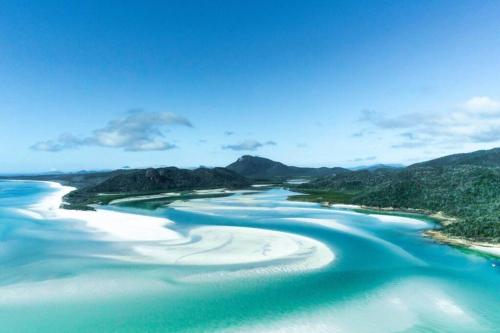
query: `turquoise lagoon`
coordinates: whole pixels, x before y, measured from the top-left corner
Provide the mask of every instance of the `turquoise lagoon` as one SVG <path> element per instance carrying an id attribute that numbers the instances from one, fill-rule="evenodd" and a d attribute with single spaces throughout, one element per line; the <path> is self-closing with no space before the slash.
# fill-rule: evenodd
<path id="1" fill-rule="evenodd" d="M 363 214 L 343 207 L 326 208 L 316 204 L 286 201 L 289 191 L 275 188 L 249 193 L 238 192 L 227 197 L 174 202 L 170 207 L 151 211 L 112 206 L 103 207 L 101 218 L 89 223 L 93 213 L 73 212 L 69 215 L 61 214 L 46 202 L 61 196 L 61 189 L 43 182 L 0 182 L 0 332 L 341 332 L 500 332 L 500 272 L 497 259 L 438 244 L 421 236 L 423 230 L 434 227 L 433 222 L 415 218 Z M 117 232 L 122 218 L 124 230 Z"/>

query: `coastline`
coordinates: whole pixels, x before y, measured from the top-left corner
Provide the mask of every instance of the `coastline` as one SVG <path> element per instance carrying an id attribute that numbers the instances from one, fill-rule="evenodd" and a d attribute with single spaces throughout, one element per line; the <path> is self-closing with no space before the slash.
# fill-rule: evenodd
<path id="1" fill-rule="evenodd" d="M 446 244 L 478 252 L 499 258 L 500 258 L 500 244 L 484 242 L 473 241 L 462 238 L 450 236 L 445 234 L 440 230 L 431 230 L 433 229 L 422 232 L 425 237 L 431 238 L 439 243 Z"/>
<path id="2" fill-rule="evenodd" d="M 430 238 L 440 243 L 454 246 L 470 250 L 495 257 L 500 258 L 500 244 L 496 243 L 476 241 L 460 237 L 453 236 L 445 234 L 441 229 L 428 229 L 421 234 L 425 237 Z M 447 226 L 451 224 L 456 223 L 459 219 L 447 215 L 442 212 L 432 212 L 424 210 L 414 209 L 403 209 L 399 210 L 391 207 L 382 208 L 363 206 L 359 206 L 360 209 L 384 211 L 399 213 L 397 212 L 424 215 L 438 222 L 442 226 Z"/>
<path id="3" fill-rule="evenodd" d="M 429 229 L 422 232 L 423 236 L 431 239 L 439 243 L 467 249 L 478 253 L 500 258 L 500 244 L 496 243 L 476 241 L 454 236 L 447 235 L 438 229 Z M 404 209 L 396 209 L 392 207 L 375 207 L 360 205 L 331 203 L 326 201 L 319 204 L 334 208 L 355 209 L 363 211 L 368 214 L 373 213 L 373 211 L 424 215 L 436 221 L 442 226 L 447 226 L 453 223 L 457 222 L 457 218 L 446 215 L 442 212 L 433 212 L 420 209 L 414 209 L 410 208 Z"/>
<path id="4" fill-rule="evenodd" d="M 38 213 L 40 217 L 83 221 L 90 230 L 101 233 L 104 239 L 118 241 L 138 241 L 161 240 L 173 240 L 181 238 L 177 232 L 164 227 L 174 223 L 166 218 L 151 217 L 151 216 L 126 213 L 101 209 L 93 211 L 75 210 L 62 208 L 64 196 L 76 188 L 63 185 L 56 182 L 45 181 L 41 181 L 56 191 L 45 197 L 39 202 L 28 207 L 32 211 Z M 137 223 L 142 223 L 139 229 Z"/>

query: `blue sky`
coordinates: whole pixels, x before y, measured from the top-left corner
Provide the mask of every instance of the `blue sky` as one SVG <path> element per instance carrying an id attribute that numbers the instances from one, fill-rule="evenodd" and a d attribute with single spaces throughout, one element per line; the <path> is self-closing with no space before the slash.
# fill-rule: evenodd
<path id="1" fill-rule="evenodd" d="M 242 154 L 257 154 L 295 165 L 320 166 L 347 166 L 378 163 L 410 163 L 448 154 L 500 146 L 500 3 L 496 1 L 92 1 L 69 2 L 52 1 L 0 1 L 0 172 L 19 172 L 169 165 L 184 167 L 226 165 Z"/>

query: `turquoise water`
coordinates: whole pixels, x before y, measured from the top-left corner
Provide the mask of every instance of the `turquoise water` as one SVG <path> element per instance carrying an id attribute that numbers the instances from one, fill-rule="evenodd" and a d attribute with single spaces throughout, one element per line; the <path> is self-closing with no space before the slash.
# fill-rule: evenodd
<path id="1" fill-rule="evenodd" d="M 145 242 L 108 240 L 81 221 L 37 216 L 29 213 L 32 206 L 56 190 L 46 184 L 31 182 L 0 182 L 0 332 L 498 332 L 500 325 L 500 273 L 497 260 L 435 243 L 421 236 L 421 231 L 434 226 L 431 221 L 390 219 L 357 213 L 346 209 L 328 209 L 315 204 L 286 201 L 287 190 L 273 189 L 247 194 L 237 193 L 230 197 L 194 200 L 189 202 L 176 202 L 168 208 L 151 211 L 113 207 L 107 209 L 165 217 L 174 222 L 169 228 L 183 236 L 202 227 L 215 228 L 215 234 L 224 227 L 246 227 L 259 231 L 286 232 L 275 235 L 297 235 L 324 245 L 335 258 L 325 263 L 321 259 L 325 252 L 314 252 L 259 262 L 246 261 L 205 265 L 193 262 L 186 264 L 122 260 L 134 252 L 134 246 Z M 200 244 L 199 252 L 213 260 L 213 253 L 203 248 L 203 234 L 190 239 L 189 246 Z M 166 251 L 177 249 L 185 244 L 170 244 Z"/>

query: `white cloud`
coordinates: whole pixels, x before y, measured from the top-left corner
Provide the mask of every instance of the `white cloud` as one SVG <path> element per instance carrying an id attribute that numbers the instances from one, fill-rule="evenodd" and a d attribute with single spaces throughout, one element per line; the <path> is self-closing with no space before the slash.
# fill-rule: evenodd
<path id="1" fill-rule="evenodd" d="M 269 141 L 262 143 L 258 141 L 254 140 L 246 140 L 237 144 L 227 145 L 226 145 L 221 148 L 225 149 L 229 149 L 239 151 L 254 151 L 258 149 L 267 145 L 268 146 L 275 146 L 277 142 L 271 141 Z"/>
<path id="2" fill-rule="evenodd" d="M 404 130 L 404 133 L 400 133 L 400 136 L 404 137 L 406 141 L 400 142 L 393 145 L 394 148 L 415 148 L 430 145 L 435 145 L 471 142 L 481 143 L 482 142 L 493 142 L 500 141 L 500 102 L 488 97 L 474 97 L 448 112 L 436 113 L 410 113 L 404 114 L 394 117 L 388 117 L 381 113 L 370 110 L 364 110 L 359 120 L 370 123 L 374 126 L 384 130 Z"/>
<path id="3" fill-rule="evenodd" d="M 139 140 L 135 141 L 131 144 L 126 146 L 125 149 L 127 151 L 161 151 L 175 148 L 177 147 L 173 144 L 156 139 L 151 139 L 153 140 Z"/>
<path id="4" fill-rule="evenodd" d="M 466 109 L 474 111 L 499 111 L 500 109 L 500 102 L 492 99 L 492 98 L 485 96 L 477 96 L 479 97 L 474 97 L 466 101 L 462 106 Z"/>
<path id="5" fill-rule="evenodd" d="M 52 152 L 57 152 L 63 150 L 70 149 L 74 149 L 80 146 L 85 143 L 85 141 L 69 133 L 62 133 L 57 139 L 53 140 L 40 141 L 29 147 L 34 150 Z"/>
<path id="6" fill-rule="evenodd" d="M 90 145 L 114 148 L 121 148 L 127 151 L 154 151 L 165 150 L 175 148 L 175 146 L 164 139 L 164 133 L 167 128 L 176 125 L 192 127 L 192 124 L 186 119 L 172 113 L 164 112 L 160 113 L 156 112 L 145 112 L 141 110 L 133 110 L 126 113 L 124 117 L 110 121 L 107 125 L 102 128 L 94 130 L 91 136 L 79 138 L 71 134 L 64 134 L 54 140 L 41 141 L 30 147 L 35 150 L 48 151 L 55 152 L 67 149 L 72 149 Z"/>

